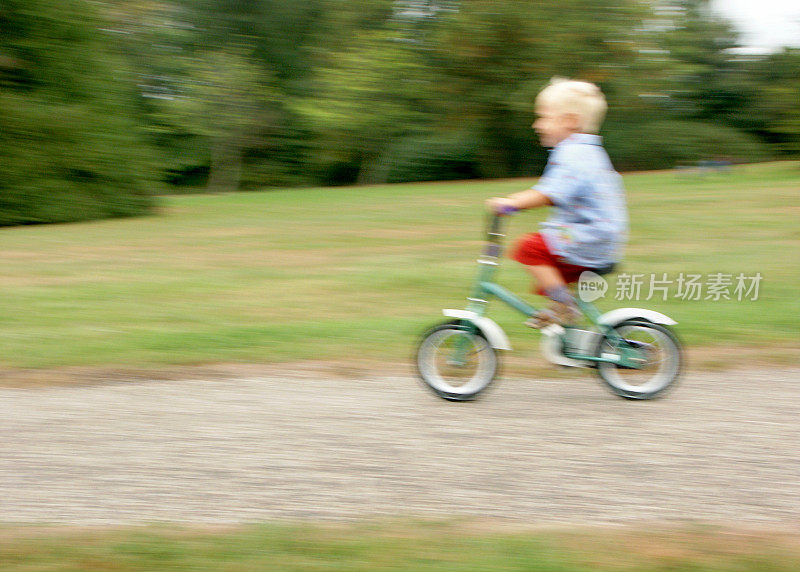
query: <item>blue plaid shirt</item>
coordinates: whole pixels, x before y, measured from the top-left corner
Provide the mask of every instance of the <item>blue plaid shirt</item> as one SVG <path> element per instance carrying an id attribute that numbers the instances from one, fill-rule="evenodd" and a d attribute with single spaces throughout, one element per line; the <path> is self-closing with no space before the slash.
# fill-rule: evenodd
<path id="1" fill-rule="evenodd" d="M 554 205 L 547 221 L 542 224 L 541 234 L 552 253 L 562 258 L 568 263 L 593 268 L 603 267 L 621 260 L 623 247 L 627 238 L 628 224 L 627 208 L 620 175 L 615 171 L 602 145 L 602 137 L 590 134 L 573 134 L 552 149 L 547 165 L 541 178 L 533 188 L 547 196 Z"/>

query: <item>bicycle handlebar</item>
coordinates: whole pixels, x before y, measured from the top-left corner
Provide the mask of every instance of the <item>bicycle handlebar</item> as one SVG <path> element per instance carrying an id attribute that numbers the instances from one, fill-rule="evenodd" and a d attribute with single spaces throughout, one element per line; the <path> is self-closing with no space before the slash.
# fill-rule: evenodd
<path id="1" fill-rule="evenodd" d="M 519 211 L 520 209 L 513 206 L 503 204 L 505 205 L 499 205 L 488 213 L 489 215 L 489 219 L 486 226 L 487 230 L 487 239 L 493 242 L 500 242 L 499 238 L 503 236 L 501 232 L 502 223 L 502 219 Z"/>
<path id="2" fill-rule="evenodd" d="M 490 212 L 486 227 L 487 231 L 487 239 L 492 242 L 500 242 L 500 238 L 504 235 L 501 233 L 503 218 L 519 209 L 507 210 L 502 208 L 505 212 L 496 211 Z"/>

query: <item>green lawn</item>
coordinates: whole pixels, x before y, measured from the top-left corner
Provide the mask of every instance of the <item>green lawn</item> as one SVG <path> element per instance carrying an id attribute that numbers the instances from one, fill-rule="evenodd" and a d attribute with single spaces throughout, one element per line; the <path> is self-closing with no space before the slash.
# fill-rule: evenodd
<path id="1" fill-rule="evenodd" d="M 574 572 L 605 571 L 726 571 L 767 570 L 775 572 L 794 572 L 800 565 L 797 533 L 731 530 L 698 525 L 642 530 L 626 528 L 526 531 L 495 525 L 453 521 L 396 522 L 391 523 L 364 523 L 352 525 L 262 525 L 205 530 L 164 525 L 113 530 L 53 528 L 0 528 L 0 571 L 163 570 L 299 571 L 338 570 L 358 571 L 391 570 L 439 571 L 443 570 Z"/>
<path id="2" fill-rule="evenodd" d="M 273 362 L 315 359 L 405 361 L 421 330 L 440 319 L 442 307 L 462 307 L 475 272 L 475 261 L 481 246 L 484 198 L 526 188 L 532 180 L 416 184 L 166 197 L 157 216 L 90 223 L 0 229 L 0 365 L 12 368 L 94 365 L 131 367 L 224 362 Z M 651 307 L 679 320 L 678 333 L 691 346 L 781 347 L 800 348 L 800 226 L 800 162 L 785 162 L 739 167 L 728 173 L 700 174 L 666 172 L 625 176 L 632 221 L 632 234 L 622 272 L 644 276 L 643 296 L 651 273 L 676 281 L 680 274 L 763 275 L 757 300 L 688 301 L 675 298 L 675 283 L 669 300 L 615 301 L 615 276 L 601 309 L 626 305 Z M 538 336 L 522 326 L 520 317 L 497 305 L 490 312 L 508 332 L 519 356 L 535 356 Z M 520 266 L 510 261 L 501 272 L 500 281 L 515 291 L 525 292 L 529 282 Z M 510 219 L 510 235 L 535 229 L 545 211 L 522 213 Z"/>

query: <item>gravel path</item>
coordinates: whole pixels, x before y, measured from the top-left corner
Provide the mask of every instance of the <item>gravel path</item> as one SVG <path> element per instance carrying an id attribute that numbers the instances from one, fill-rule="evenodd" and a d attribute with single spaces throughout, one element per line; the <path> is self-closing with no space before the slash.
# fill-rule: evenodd
<path id="1" fill-rule="evenodd" d="M 347 380 L 308 371 L 217 381 L 188 380 L 34 389 L 0 389 L 4 413 L 0 421 L 0 522 L 105 524 L 162 521 L 219 523 L 282 519 L 345 519 L 387 515 L 442 516 L 465 515 L 519 520 L 530 523 L 616 523 L 689 519 L 702 521 L 797 525 L 800 521 L 800 369 L 686 374 L 681 385 L 661 401 L 629 402 L 610 395 L 589 373 L 577 372 L 572 379 L 505 379 L 475 403 L 457 404 L 441 401 L 404 373 Z"/>

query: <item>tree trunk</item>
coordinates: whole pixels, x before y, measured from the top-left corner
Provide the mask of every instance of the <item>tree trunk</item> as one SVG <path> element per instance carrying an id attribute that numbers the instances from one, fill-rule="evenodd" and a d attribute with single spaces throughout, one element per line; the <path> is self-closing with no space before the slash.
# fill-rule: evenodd
<path id="1" fill-rule="evenodd" d="M 208 192 L 217 193 L 235 191 L 239 189 L 242 167 L 242 151 L 239 137 L 234 138 L 218 137 L 213 145 L 210 169 L 207 185 Z"/>
<path id="2" fill-rule="evenodd" d="M 390 164 L 384 160 L 384 152 L 378 152 L 369 154 L 363 158 L 360 167 L 356 182 L 357 185 L 376 184 L 383 184 L 387 182 L 389 173 Z"/>

